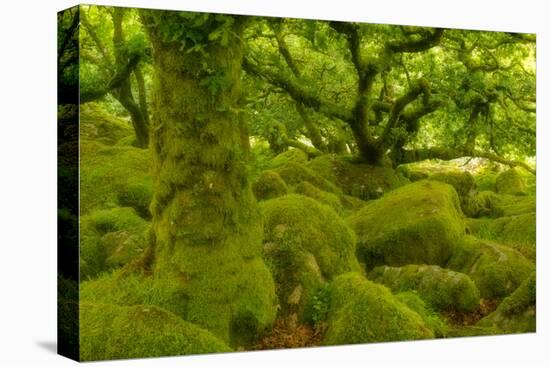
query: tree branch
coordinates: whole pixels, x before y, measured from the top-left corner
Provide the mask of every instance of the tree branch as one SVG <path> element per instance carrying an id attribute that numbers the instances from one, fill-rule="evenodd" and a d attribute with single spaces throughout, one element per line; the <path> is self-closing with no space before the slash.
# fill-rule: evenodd
<path id="1" fill-rule="evenodd" d="M 386 49 L 391 52 L 395 53 L 406 52 L 406 53 L 421 52 L 429 49 L 439 44 L 439 43 L 444 32 L 444 29 L 440 28 L 436 28 L 434 32 L 430 32 L 426 37 L 415 40 L 409 39 L 405 41 L 396 41 L 390 42 L 386 45 Z"/>

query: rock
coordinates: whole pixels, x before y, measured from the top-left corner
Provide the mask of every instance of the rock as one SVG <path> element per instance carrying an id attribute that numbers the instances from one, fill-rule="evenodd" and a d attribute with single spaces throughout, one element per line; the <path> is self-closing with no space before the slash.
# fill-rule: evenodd
<path id="1" fill-rule="evenodd" d="M 260 203 L 264 219 L 264 258 L 271 269 L 277 286 L 277 294 L 281 305 L 281 314 L 284 315 L 295 312 L 302 318 L 311 296 L 318 287 L 342 273 L 359 270 L 359 265 L 355 256 L 355 238 L 353 233 L 343 220 L 329 207 L 321 204 L 306 196 L 291 194 Z M 286 302 L 297 298 L 292 295 L 300 288 L 300 297 L 298 302 Z"/>
<path id="2" fill-rule="evenodd" d="M 446 269 L 433 265 L 407 265 L 402 267 L 393 267 L 383 266 L 373 269 L 369 274 L 369 279 L 389 287 L 393 292 L 414 291 L 425 301 L 435 309 L 442 311 L 449 310 L 456 310 L 466 312 L 474 311 L 479 306 L 480 298 L 480 294 L 475 284 L 467 275 Z"/>
<path id="3" fill-rule="evenodd" d="M 476 284 L 480 292 L 481 297 L 485 299 L 499 299 L 509 295 L 530 275 L 534 268 L 534 264 L 517 251 L 498 244 L 470 236 L 466 236 L 462 244 L 457 247 L 447 265 L 450 269 L 467 274 Z"/>
<path id="4" fill-rule="evenodd" d="M 171 313 L 155 306 L 122 306 L 82 303 L 80 307 L 80 357 L 82 361 L 120 359 L 155 357 L 175 355 L 181 355 L 228 352 L 232 350 L 227 345 L 207 331 L 183 320 Z"/>
<path id="5" fill-rule="evenodd" d="M 323 343 L 327 345 L 333 345 L 404 340 L 427 339 L 435 337 L 433 331 L 428 328 L 420 315 L 413 311 L 395 297 L 386 287 L 373 283 L 357 273 L 347 273 L 336 278 L 330 285 L 330 308 L 328 314 L 328 324 Z"/>
<path id="6" fill-rule="evenodd" d="M 343 211 L 343 207 L 340 198 L 336 195 L 332 193 L 321 190 L 314 186 L 308 182 L 302 182 L 295 187 L 295 193 L 310 197 L 322 204 L 327 205 L 340 215 Z"/>
<path id="7" fill-rule="evenodd" d="M 493 327 L 505 333 L 515 333 L 536 332 L 536 275 L 534 271 L 512 294 L 504 299 L 495 311 L 490 314 L 479 321 L 477 325 L 483 327 Z"/>
<path id="8" fill-rule="evenodd" d="M 517 169 L 512 168 L 499 174 L 496 178 L 495 184 L 495 188 L 496 192 L 501 194 L 518 195 L 525 195 L 526 191 L 526 186 L 525 182 L 523 178 L 520 174 Z"/>
<path id="9" fill-rule="evenodd" d="M 266 200 L 274 198 L 280 196 L 285 195 L 288 191 L 286 184 L 277 172 L 271 170 L 267 170 L 262 172 L 256 181 L 252 184 L 252 189 L 257 200 Z"/>
<path id="10" fill-rule="evenodd" d="M 465 229 L 461 214 L 459 201 L 455 190 L 449 185 L 440 182 L 423 180 L 413 183 L 394 190 L 380 199 L 371 202 L 346 219 L 357 235 L 357 252 L 360 261 L 365 263 L 368 269 L 378 265 L 400 266 L 410 264 L 444 265 L 450 257 L 454 249 L 462 239 Z"/>
<path id="11" fill-rule="evenodd" d="M 306 165 L 315 172 L 334 184 L 341 189 L 344 194 L 353 196 L 363 200 L 368 200 L 377 198 L 394 189 L 408 183 L 408 180 L 390 167 L 379 167 L 353 161 L 352 157 L 345 157 L 333 154 L 326 154 L 315 158 Z"/>

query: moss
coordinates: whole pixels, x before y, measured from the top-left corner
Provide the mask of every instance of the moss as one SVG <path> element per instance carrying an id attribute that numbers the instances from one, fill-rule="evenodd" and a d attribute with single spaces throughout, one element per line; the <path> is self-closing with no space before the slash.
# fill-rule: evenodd
<path id="1" fill-rule="evenodd" d="M 134 306 L 128 307 L 83 303 L 80 307 L 80 357 L 82 361 L 137 358 L 227 352 L 232 350 L 220 340 L 208 332 L 190 323 L 184 321 L 171 313 L 154 306 Z"/>
<path id="2" fill-rule="evenodd" d="M 358 239 L 358 252 L 359 260 L 363 262 L 370 268 L 379 265 L 399 266 L 409 264 L 419 264 L 442 265 L 449 259 L 453 250 L 460 241 L 464 233 L 464 224 L 462 220 L 457 194 L 450 185 L 434 181 L 419 181 L 397 189 L 389 193 L 382 198 L 370 203 L 348 218 L 348 222 L 357 235 Z"/>
<path id="3" fill-rule="evenodd" d="M 324 339 L 324 344 L 331 345 L 406 340 L 434 338 L 434 334 L 425 324 L 420 315 L 410 309 L 396 298 L 387 288 L 372 282 L 357 273 L 347 273 L 336 278 L 330 285 L 330 307 L 328 315 L 328 325 Z"/>
<path id="4" fill-rule="evenodd" d="M 491 240 L 495 240 L 501 244 L 508 246 L 518 251 L 531 260 L 535 260 L 536 256 L 536 213 L 529 213 L 514 216 L 495 218 L 490 218 L 468 219 L 467 226 L 472 234 L 480 238 Z"/>
<path id="5" fill-rule="evenodd" d="M 346 194 L 340 196 L 340 200 L 345 210 L 354 211 L 355 211 L 363 207 L 367 204 L 367 202 L 358 198 L 348 195 L 344 195 Z"/>
<path id="6" fill-rule="evenodd" d="M 503 195 L 498 195 L 494 197 L 492 204 L 493 210 L 490 216 L 497 217 L 512 216 L 517 215 L 536 212 L 536 198 L 533 196 L 525 196 Z"/>
<path id="7" fill-rule="evenodd" d="M 475 180 L 471 173 L 467 171 L 455 170 L 450 170 L 446 171 L 438 172 L 429 177 L 429 179 L 446 183 L 454 187 L 459 196 L 461 200 L 461 203 L 465 203 L 469 198 L 476 188 Z"/>
<path id="8" fill-rule="evenodd" d="M 270 170 L 268 170 L 261 173 L 257 180 L 253 183 L 252 188 L 255 196 L 257 200 L 266 200 L 280 196 L 285 195 L 288 191 L 286 184 L 277 172 Z"/>
<path id="9" fill-rule="evenodd" d="M 516 195 L 524 195 L 526 192 L 526 187 L 525 182 L 523 178 L 517 169 L 513 168 L 500 173 L 496 178 L 495 185 L 495 189 L 497 193 L 503 194 Z"/>
<path id="10" fill-rule="evenodd" d="M 417 292 L 419 296 L 434 308 L 441 311 L 450 310 L 455 310 L 467 312 L 473 311 L 479 306 L 480 298 L 480 294 L 475 284 L 467 275 L 442 268 L 438 266 L 418 265 L 409 265 L 401 267 L 393 267 L 383 266 L 373 269 L 369 274 L 369 279 L 382 284 L 390 288 L 393 292 L 412 291 Z"/>
<path id="11" fill-rule="evenodd" d="M 146 232 L 149 228 L 149 223 L 137 215 L 134 209 L 130 208 L 112 208 L 114 209 L 99 210 L 81 217 L 80 235 L 81 239 L 80 258 L 80 273 L 82 280 L 97 276 L 101 272 L 109 271 L 126 264 L 143 253 L 148 244 L 146 240 Z"/>
<path id="12" fill-rule="evenodd" d="M 291 149 L 279 154 L 272 159 L 270 163 L 271 168 L 275 168 L 285 166 L 290 163 L 300 164 L 304 164 L 308 161 L 308 157 L 306 153 L 299 149 Z"/>
<path id="13" fill-rule="evenodd" d="M 264 233 L 264 254 L 266 261 L 271 267 L 277 286 L 277 292 L 281 308 L 283 314 L 289 314 L 296 313 L 298 317 L 302 318 L 306 306 L 316 288 L 340 274 L 351 271 L 359 271 L 359 265 L 355 256 L 355 238 L 353 232 L 337 214 L 331 209 L 306 196 L 292 194 L 263 202 L 261 208 L 265 222 Z"/>
<path id="14" fill-rule="evenodd" d="M 495 208 L 495 204 L 498 199 L 498 195 L 491 191 L 481 191 L 483 192 L 478 192 L 473 195 L 471 195 L 467 201 L 463 202 L 462 208 L 464 213 L 467 217 L 476 218 L 484 216 L 490 216 L 494 214 Z"/>
<path id="15" fill-rule="evenodd" d="M 321 203 L 326 205 L 332 208 L 337 213 L 341 214 L 343 210 L 343 207 L 339 197 L 337 195 L 327 192 L 321 190 L 311 184 L 307 182 L 302 182 L 294 188 L 295 193 L 310 197 Z"/>
<path id="16" fill-rule="evenodd" d="M 396 299 L 421 316 L 426 326 L 432 330 L 436 338 L 444 338 L 447 334 L 448 326 L 437 314 L 431 307 L 424 302 L 425 301 L 415 293 L 407 291 L 408 292 L 402 292 L 395 294 Z"/>
<path id="17" fill-rule="evenodd" d="M 470 236 L 466 236 L 462 244 L 456 249 L 448 263 L 447 267 L 453 270 L 468 274 L 476 284 L 480 292 L 481 297 L 487 299 L 499 299 L 510 295 L 531 273 L 535 265 L 520 253 L 510 248 Z"/>
<path id="18" fill-rule="evenodd" d="M 536 332 L 536 275 L 534 271 L 512 294 L 504 299 L 495 311 L 478 322 L 478 326 L 493 327 L 497 328 L 505 333 L 511 333 Z"/>
<path id="19" fill-rule="evenodd" d="M 291 162 L 274 170 L 281 176 L 288 186 L 294 186 L 299 184 L 302 182 L 308 182 L 321 190 L 337 194 L 341 194 L 341 190 L 331 182 L 321 176 L 311 169 L 296 163 Z"/>
<path id="20" fill-rule="evenodd" d="M 307 166 L 340 188 L 344 194 L 350 195 L 364 200 L 368 200 L 380 197 L 385 193 L 403 185 L 409 181 L 390 167 L 371 166 L 367 164 L 354 162 L 351 157 L 345 157 L 333 154 L 327 154 L 318 157 L 310 161 Z"/>
<path id="21" fill-rule="evenodd" d="M 500 333 L 498 329 L 493 327 L 485 327 L 474 325 L 454 325 L 448 329 L 447 334 L 447 338 L 461 337 L 484 336 L 496 335 Z"/>
<path id="22" fill-rule="evenodd" d="M 88 103 L 80 105 L 80 112 L 79 116 L 80 120 L 80 137 L 86 139 L 101 140 L 104 144 L 111 145 L 117 143 L 121 139 L 134 136 L 134 132 L 129 122 L 110 114 L 102 108 L 100 104 L 96 103 Z"/>
<path id="23" fill-rule="evenodd" d="M 474 175 L 475 182 L 477 187 L 479 191 L 495 191 L 495 185 L 497 173 L 489 170 L 485 170 L 478 172 Z"/>
<path id="24" fill-rule="evenodd" d="M 152 182 L 149 172 L 150 160 L 147 150 L 130 147 L 115 146 L 111 147 L 95 142 L 82 140 L 80 147 L 81 156 L 80 171 L 80 213 L 85 214 L 95 209 L 102 209 L 117 206 L 133 206 L 143 217 L 149 217 L 148 207 L 151 200 L 152 190 Z"/>

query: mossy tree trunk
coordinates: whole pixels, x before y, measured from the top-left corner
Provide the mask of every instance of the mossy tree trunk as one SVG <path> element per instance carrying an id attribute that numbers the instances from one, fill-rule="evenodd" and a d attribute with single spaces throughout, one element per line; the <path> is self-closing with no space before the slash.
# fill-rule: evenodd
<path id="1" fill-rule="evenodd" d="M 244 23 L 238 18 L 229 21 L 228 42 L 223 43 L 204 40 L 201 52 L 190 51 L 192 44 L 167 39 L 165 30 L 171 27 L 185 27 L 185 20 L 174 15 L 156 11 L 143 11 L 142 16 L 153 45 L 154 82 L 152 97 L 153 110 L 151 136 L 155 192 L 151 206 L 154 238 L 154 254 L 153 272 L 157 280 L 170 290 L 164 306 L 182 317 L 211 331 L 234 346 L 246 344 L 262 329 L 271 325 L 275 315 L 275 297 L 273 280 L 261 257 L 262 223 L 257 205 L 250 188 L 245 165 L 248 141 L 244 139 L 245 125 L 236 107 L 241 93 L 241 64 L 243 53 L 240 37 Z M 208 36 L 209 29 L 199 30 Z"/>

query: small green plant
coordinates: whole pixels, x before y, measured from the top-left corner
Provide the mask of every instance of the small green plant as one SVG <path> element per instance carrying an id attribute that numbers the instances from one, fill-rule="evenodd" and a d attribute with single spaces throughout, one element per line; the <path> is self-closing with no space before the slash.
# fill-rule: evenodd
<path id="1" fill-rule="evenodd" d="M 330 305 L 330 295 L 329 290 L 327 286 L 321 286 L 315 293 L 312 298 L 312 311 L 311 318 L 315 326 L 321 322 L 326 320 L 327 315 Z"/>

